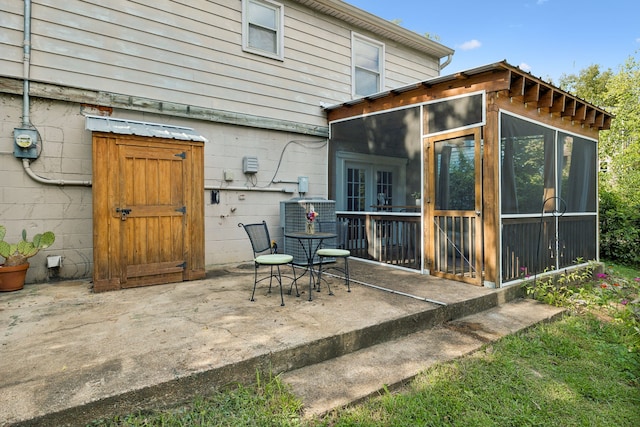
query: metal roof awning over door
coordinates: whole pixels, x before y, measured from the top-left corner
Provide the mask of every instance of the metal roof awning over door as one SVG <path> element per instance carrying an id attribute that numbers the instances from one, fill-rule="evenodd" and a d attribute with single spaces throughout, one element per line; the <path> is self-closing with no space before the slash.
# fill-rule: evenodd
<path id="1" fill-rule="evenodd" d="M 87 115 L 85 128 L 91 131 L 102 132 L 149 137 L 154 137 L 186 141 L 207 142 L 207 139 L 192 128 L 130 120 L 120 119 L 109 117 Z"/>

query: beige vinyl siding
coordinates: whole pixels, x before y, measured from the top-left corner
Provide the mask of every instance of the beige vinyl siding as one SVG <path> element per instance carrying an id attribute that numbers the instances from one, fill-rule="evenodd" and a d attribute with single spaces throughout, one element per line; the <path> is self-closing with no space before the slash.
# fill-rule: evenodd
<path id="1" fill-rule="evenodd" d="M 435 60 L 425 61 L 423 65 L 399 56 L 387 56 L 386 67 L 385 84 L 387 90 L 403 86 L 418 81 L 423 81 L 431 77 L 439 76 L 439 64 Z"/>
<path id="2" fill-rule="evenodd" d="M 150 0 L 136 2 L 120 0 L 105 2 L 94 0 L 37 0 L 33 2 L 31 78 L 36 81 L 191 105 L 315 125 L 327 125 L 319 103 L 337 103 L 351 99 L 351 28 L 344 22 L 312 11 L 297 3 L 283 0 L 285 15 L 284 62 L 241 51 L 241 0 L 184 1 Z M 386 44 L 386 88 L 396 87 L 436 75 L 437 58 L 415 58 L 417 53 L 366 33 L 362 33 Z M 1 56 L 2 75 L 21 77 L 21 12 L 13 5 L 11 11 L 11 29 L 1 40 L 9 37 L 10 57 Z"/>
<path id="3" fill-rule="evenodd" d="M 311 69 L 315 68 L 321 72 L 320 77 L 327 79 L 335 79 L 341 91 L 340 96 L 345 100 L 350 99 L 351 87 L 351 33 L 352 29 L 343 22 L 328 18 L 321 21 L 314 19 L 315 14 L 300 10 L 302 21 L 297 16 L 287 21 L 288 29 L 300 32 L 291 36 L 292 40 L 288 40 L 287 48 L 300 46 L 294 57 L 299 60 L 299 55 L 305 56 L 311 46 L 318 49 L 312 58 L 316 63 L 310 63 Z M 439 62 L 437 58 L 428 57 L 367 32 L 356 29 L 355 32 L 385 44 L 385 89 L 390 89 L 439 75 Z M 320 68 L 327 63 L 331 64 L 331 70 L 336 70 L 336 74 L 326 74 L 325 70 Z M 321 61 L 317 61 L 317 54 L 321 55 Z M 326 61 L 329 56 L 332 61 Z"/>
<path id="4" fill-rule="evenodd" d="M 22 2 L 14 1 L 4 1 L 0 3 L 0 74 L 18 78 L 22 77 L 23 69 L 22 65 L 23 57 L 23 27 Z"/>
<path id="5" fill-rule="evenodd" d="M 335 20 L 318 20 L 316 15 L 297 5 L 292 5 L 284 10 L 292 13 L 285 19 L 285 53 L 288 66 L 298 73 L 298 78 L 302 79 L 319 94 L 317 101 L 331 102 L 337 100 L 349 100 L 351 81 L 350 77 L 351 67 L 350 31 L 341 26 Z"/>
<path id="6" fill-rule="evenodd" d="M 430 77 L 439 75 L 439 62 L 437 59 L 416 54 L 412 55 L 407 53 L 403 47 L 397 46 L 392 42 L 386 43 L 387 55 L 386 61 L 387 73 L 387 77 L 393 75 L 397 76 L 396 78 L 402 85 L 417 81 L 423 81 Z M 396 84 L 390 85 L 388 81 L 387 88 L 391 89 L 399 86 Z M 403 55 L 396 54 L 403 51 Z"/>

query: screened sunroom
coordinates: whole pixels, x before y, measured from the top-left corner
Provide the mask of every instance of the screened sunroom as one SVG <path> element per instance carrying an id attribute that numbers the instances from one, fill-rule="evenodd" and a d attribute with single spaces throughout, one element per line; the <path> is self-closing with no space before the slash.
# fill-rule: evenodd
<path id="1" fill-rule="evenodd" d="M 611 117 L 607 112 L 565 92 L 505 62 L 500 62 L 453 75 L 436 78 L 328 108 L 330 128 L 329 197 L 335 199 L 338 217 L 349 224 L 348 247 L 356 257 L 479 285 L 498 287 L 515 282 L 528 275 L 559 270 L 598 259 L 597 158 L 598 132 L 610 126 Z"/>

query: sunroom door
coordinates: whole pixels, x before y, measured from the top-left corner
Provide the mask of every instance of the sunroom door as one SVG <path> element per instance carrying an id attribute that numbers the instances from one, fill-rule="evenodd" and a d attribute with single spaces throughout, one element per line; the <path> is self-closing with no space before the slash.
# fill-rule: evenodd
<path id="1" fill-rule="evenodd" d="M 482 201 L 481 169 L 482 150 L 481 127 L 426 138 L 427 149 L 425 170 L 428 179 L 425 206 L 425 228 L 427 237 L 425 241 L 425 253 L 431 274 L 478 285 L 482 285 L 482 236 L 481 211 Z"/>

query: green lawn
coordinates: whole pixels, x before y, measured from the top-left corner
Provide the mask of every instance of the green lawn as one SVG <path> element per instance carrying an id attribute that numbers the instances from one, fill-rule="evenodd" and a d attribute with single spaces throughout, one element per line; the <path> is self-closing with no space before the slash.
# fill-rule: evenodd
<path id="1" fill-rule="evenodd" d="M 434 426 L 640 426 L 640 332 L 639 309 L 640 271 L 608 264 L 606 273 L 592 278 L 582 278 L 581 287 L 561 280 L 555 283 L 540 281 L 530 288 L 537 298 L 570 307 L 570 315 L 552 324 L 542 324 L 521 333 L 506 337 L 466 357 L 429 368 L 402 390 L 386 393 L 354 407 L 336 411 L 322 418 L 309 420 L 301 418 L 302 406 L 277 377 L 257 375 L 255 385 L 238 387 L 196 400 L 189 406 L 126 416 L 104 421 L 96 421 L 92 426 Z"/>

